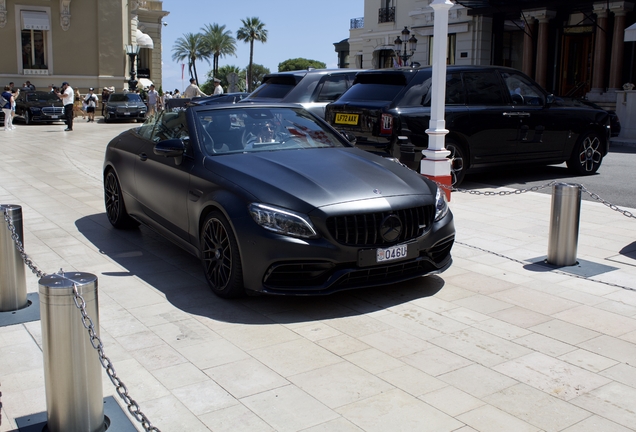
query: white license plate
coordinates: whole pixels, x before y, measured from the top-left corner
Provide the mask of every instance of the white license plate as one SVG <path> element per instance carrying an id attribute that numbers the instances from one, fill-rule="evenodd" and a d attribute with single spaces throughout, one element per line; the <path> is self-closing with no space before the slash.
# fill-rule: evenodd
<path id="1" fill-rule="evenodd" d="M 53 119 L 57 119 L 59 117 L 57 115 L 56 115 L 49 116 Z"/>
<path id="2" fill-rule="evenodd" d="M 131 115 L 131 113 L 129 112 L 125 112 L 124 115 Z"/>
<path id="3" fill-rule="evenodd" d="M 387 248 L 376 249 L 376 260 L 378 263 L 406 258 L 407 256 L 407 245 L 398 245 Z"/>

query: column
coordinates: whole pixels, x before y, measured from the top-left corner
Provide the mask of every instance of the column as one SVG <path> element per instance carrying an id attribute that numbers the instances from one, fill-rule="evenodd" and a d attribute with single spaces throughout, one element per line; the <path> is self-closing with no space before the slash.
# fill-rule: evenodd
<path id="1" fill-rule="evenodd" d="M 539 21 L 537 48 L 536 66 L 535 79 L 540 86 L 544 88 L 546 87 L 547 79 L 547 70 L 548 48 L 549 22 L 551 18 L 547 17 L 541 17 Z"/>
<path id="2" fill-rule="evenodd" d="M 622 73 L 624 49 L 625 16 L 627 12 L 632 10 L 634 6 L 632 3 L 624 2 L 614 2 L 610 4 L 610 10 L 615 14 L 612 44 L 609 79 L 609 89 L 617 89 L 622 88 Z"/>
<path id="3" fill-rule="evenodd" d="M 533 45 L 534 23 L 535 19 L 531 16 L 525 16 L 523 11 L 521 19 L 527 24 L 524 30 L 523 50 L 522 65 L 522 72 L 531 77 L 533 76 L 533 66 L 534 52 Z"/>
<path id="4" fill-rule="evenodd" d="M 606 9 L 596 9 L 597 4 L 594 5 L 597 17 L 596 21 L 595 38 L 592 78 L 592 82 L 591 91 L 597 93 L 603 93 L 606 86 L 605 83 L 605 79 L 607 40 L 607 14 Z M 602 8 L 606 7 L 605 4 L 600 4 Z"/>

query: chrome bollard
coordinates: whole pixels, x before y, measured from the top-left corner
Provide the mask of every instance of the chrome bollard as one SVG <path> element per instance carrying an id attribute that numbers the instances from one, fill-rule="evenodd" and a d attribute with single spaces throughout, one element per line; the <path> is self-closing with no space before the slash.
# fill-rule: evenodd
<path id="1" fill-rule="evenodd" d="M 576 256 L 577 252 L 581 202 L 581 189 L 579 184 L 556 183 L 553 188 L 550 228 L 547 261 L 550 264 L 556 266 L 572 266 L 577 264 Z"/>
<path id="2" fill-rule="evenodd" d="M 79 294 L 84 298 L 87 315 L 92 319 L 96 334 L 99 335 L 97 277 L 91 273 L 67 272 L 44 276 L 39 281 L 39 296 L 40 300 L 45 387 L 47 410 L 47 430 L 51 432 L 104 432 L 105 426 L 101 365 L 98 353 L 92 345 L 88 332 L 83 324 L 82 313 L 75 304 L 73 288 L 75 282 Z"/>
<path id="3" fill-rule="evenodd" d="M 23 234 L 22 211 L 21 206 L 8 204 L 0 205 L 0 215 L 1 219 L 0 228 L 0 312 L 4 312 L 15 311 L 24 308 L 28 305 L 24 263 L 20 254 L 12 237 L 12 233 L 5 219 L 5 213 L 14 227 L 19 240 L 23 243 Z"/>

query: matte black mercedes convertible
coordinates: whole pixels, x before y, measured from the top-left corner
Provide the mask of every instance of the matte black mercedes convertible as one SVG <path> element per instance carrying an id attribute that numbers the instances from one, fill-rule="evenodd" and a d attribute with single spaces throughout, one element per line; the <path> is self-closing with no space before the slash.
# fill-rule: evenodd
<path id="1" fill-rule="evenodd" d="M 201 259 L 206 279 L 213 291 L 221 297 L 233 297 L 256 292 L 299 295 L 320 295 L 342 290 L 389 284 L 443 271 L 450 266 L 455 232 L 453 220 L 443 193 L 434 183 L 396 162 L 355 148 L 342 136 L 322 120 L 297 105 L 279 104 L 193 106 L 179 112 L 164 112 L 114 138 L 107 147 L 103 172 L 106 214 L 112 226 L 122 229 L 144 223 Z"/>

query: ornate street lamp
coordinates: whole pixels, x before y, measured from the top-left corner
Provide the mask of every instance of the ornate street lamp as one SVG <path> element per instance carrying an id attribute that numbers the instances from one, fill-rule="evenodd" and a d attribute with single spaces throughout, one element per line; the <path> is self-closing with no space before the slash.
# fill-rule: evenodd
<path id="1" fill-rule="evenodd" d="M 402 39 L 398 36 L 394 42 L 395 50 L 399 58 L 401 58 L 403 65 L 406 65 L 409 58 L 413 56 L 417 46 L 417 40 L 413 34 L 409 39 L 410 32 L 406 26 L 405 26 L 401 33 Z M 407 53 L 407 45 L 410 52 L 410 54 Z"/>
<path id="2" fill-rule="evenodd" d="M 137 87 L 138 82 L 135 78 L 136 72 L 135 64 L 136 58 L 139 52 L 140 47 L 138 45 L 130 44 L 126 46 L 126 53 L 130 59 L 130 78 L 128 82 L 129 90 L 134 92 Z"/>

